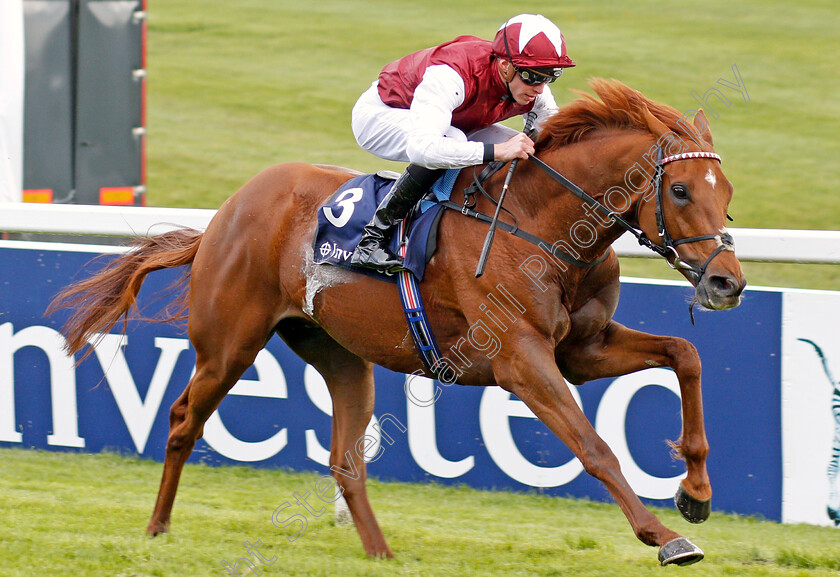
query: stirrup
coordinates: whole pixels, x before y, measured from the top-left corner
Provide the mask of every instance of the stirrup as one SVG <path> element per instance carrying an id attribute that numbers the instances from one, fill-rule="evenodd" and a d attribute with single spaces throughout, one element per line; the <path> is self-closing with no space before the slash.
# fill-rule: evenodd
<path id="1" fill-rule="evenodd" d="M 351 259 L 351 264 L 358 267 L 374 270 L 389 275 L 391 275 L 403 269 L 403 259 L 396 255 L 381 244 L 377 243 L 364 247 L 360 245 L 355 249 Z"/>

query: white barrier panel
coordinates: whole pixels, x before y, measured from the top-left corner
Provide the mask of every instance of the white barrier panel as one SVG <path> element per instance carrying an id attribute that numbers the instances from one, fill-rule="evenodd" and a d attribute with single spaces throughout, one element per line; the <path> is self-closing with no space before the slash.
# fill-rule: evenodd
<path id="1" fill-rule="evenodd" d="M 0 231 L 60 234 L 78 234 L 104 236 L 146 236 L 158 234 L 180 227 L 187 227 L 204 230 L 217 211 L 209 209 L 186 209 L 151 207 L 19 203 L 5 206 L 0 211 Z"/>
<path id="2" fill-rule="evenodd" d="M 129 236 L 159 234 L 180 226 L 204 230 L 216 211 L 209 209 L 185 209 L 154 207 L 133 207 L 43 204 L 22 203 L 4 206 L 0 213 L 0 231 L 63 234 L 77 234 L 115 236 Z M 752 261 L 812 263 L 840 263 L 840 231 L 730 228 L 736 243 L 736 252 L 740 260 Z M 658 257 L 654 253 L 638 244 L 633 236 L 625 234 L 613 245 L 618 255 L 628 257 Z"/>
<path id="3" fill-rule="evenodd" d="M 735 248 L 738 258 L 743 261 L 752 261 L 810 263 L 823 264 L 840 263 L 840 231 L 732 228 L 728 229 L 735 241 Z M 619 256 L 636 257 L 652 257 L 657 256 L 645 247 L 640 246 L 632 236 L 625 234 L 613 246 Z"/>
<path id="4" fill-rule="evenodd" d="M 837 379 L 840 368 L 840 343 L 835 336 L 840 322 L 840 293 L 824 291 L 789 291 L 784 294 L 782 313 L 783 334 L 782 355 L 783 492 L 782 497 L 782 522 L 840 526 L 840 383 Z"/>

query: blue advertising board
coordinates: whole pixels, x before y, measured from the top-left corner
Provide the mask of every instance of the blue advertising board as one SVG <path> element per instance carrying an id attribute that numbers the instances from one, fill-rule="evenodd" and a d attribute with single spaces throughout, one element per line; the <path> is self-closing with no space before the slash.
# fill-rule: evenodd
<path id="1" fill-rule="evenodd" d="M 0 247 L 0 445 L 60 450 L 131 452 L 162 461 L 168 432 L 168 410 L 188 382 L 195 360 L 183 325 L 131 322 L 124 337 L 117 328 L 99 342 L 93 353 L 77 367 L 63 355 L 58 331 L 68 312 L 45 318 L 42 313 L 59 289 L 89 272 L 88 262 L 95 254 L 63 245 L 3 243 Z M 714 488 L 714 509 L 781 520 L 782 471 L 781 438 L 781 292 L 748 291 L 739 309 L 698 315 L 692 327 L 686 306 L 694 290 L 686 284 L 624 281 L 616 320 L 629 327 L 652 333 L 685 337 L 696 346 L 702 359 L 706 425 L 711 449 L 708 466 Z M 517 400 L 498 387 L 482 388 L 451 386 L 376 368 L 376 403 L 371 438 L 369 474 L 385 480 L 426 481 L 612 500 L 604 487 L 586 473 L 568 449 Z M 331 420 L 328 392 L 320 376 L 274 337 L 210 420 L 190 460 L 213 464 L 238 463 L 326 472 Z M 671 457 L 666 441 L 680 438 L 681 418 L 676 378 L 671 370 L 657 368 L 614 379 L 603 379 L 572 388 L 588 418 L 617 454 L 630 484 L 648 503 L 668 505 L 685 467 Z M 182 271 L 163 271 L 149 276 L 139 298 L 145 314 L 153 315 L 166 301 L 154 297 Z M 441 386 L 436 402 L 411 402 L 431 398 L 435 386 Z"/>

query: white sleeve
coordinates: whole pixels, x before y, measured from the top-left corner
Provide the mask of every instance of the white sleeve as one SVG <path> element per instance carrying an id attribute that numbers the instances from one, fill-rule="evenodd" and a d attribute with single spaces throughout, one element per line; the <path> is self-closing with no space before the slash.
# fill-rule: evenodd
<path id="1" fill-rule="evenodd" d="M 551 91 L 548 85 L 546 85 L 542 93 L 537 96 L 532 112 L 536 113 L 537 116 L 535 126 L 537 129 L 541 126 L 545 119 L 557 112 L 558 107 Z"/>
<path id="2" fill-rule="evenodd" d="M 415 90 L 410 109 L 411 127 L 407 135 L 407 154 L 411 162 L 430 168 L 458 168 L 482 164 L 485 145 L 478 142 L 468 142 L 460 131 L 454 133 L 451 127 L 453 111 L 464 102 L 465 94 L 465 87 L 463 79 L 454 69 L 447 65 L 434 65 L 426 69 L 422 80 Z M 449 131 L 450 137 L 446 136 Z"/>

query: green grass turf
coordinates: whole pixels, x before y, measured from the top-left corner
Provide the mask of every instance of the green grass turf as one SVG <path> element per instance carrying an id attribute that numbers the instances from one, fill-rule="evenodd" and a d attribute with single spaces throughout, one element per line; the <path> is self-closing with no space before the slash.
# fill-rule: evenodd
<path id="1" fill-rule="evenodd" d="M 280 0 L 178 0 L 149 3 L 148 204 L 158 206 L 216 208 L 247 179 L 270 164 L 292 160 L 338 164 L 368 171 L 401 166 L 381 161 L 357 148 L 349 128 L 350 107 L 387 61 L 465 33 L 489 38 L 503 20 L 519 11 L 541 12 L 561 25 L 578 66 L 553 87 L 562 104 L 592 76 L 614 77 L 683 112 L 697 107 L 690 94 L 717 87 L 732 100 L 712 122 L 715 143 L 737 192 L 731 210 L 739 227 L 838 229 L 840 198 L 834 188 L 840 177 L 840 73 L 837 26 L 840 8 L 834 0 L 794 2 L 752 0 L 662 3 L 650 0 L 533 2 L 518 7 L 496 0 L 474 2 L 321 0 L 310 4 Z M 661 575 L 674 572 L 698 575 L 836 575 L 840 567 L 838 532 L 823 527 L 789 526 L 716 514 L 705 525 L 689 526 L 672 510 L 658 512 L 665 522 L 703 546 L 708 559 L 688 569 L 657 567 L 655 550 L 638 543 L 615 505 L 434 486 L 371 482 L 372 500 L 397 559 L 386 562 L 365 559 L 353 528 L 334 527 L 328 515 L 311 519 L 307 533 L 292 544 L 269 520 L 275 506 L 312 487 L 317 476 L 243 468 L 187 467 L 175 509 L 173 533 L 150 541 L 143 534 L 159 482 L 161 464 L 112 455 L 76 455 L 5 449 L 0 452 L 0 575 L 100 576 L 225 575 L 219 562 L 245 556 L 243 540 L 262 540 L 264 555 L 279 557 L 265 575 Z M 744 264 L 752 284 L 839 289 L 840 275 L 836 266 Z M 624 274 L 677 278 L 661 263 L 629 258 L 623 265 Z M 717 84 L 718 78 L 732 80 L 731 65 L 738 65 L 751 101 Z"/>
<path id="2" fill-rule="evenodd" d="M 247 179 L 269 165 L 290 160 L 343 165 L 370 172 L 383 168 L 402 169 L 400 164 L 381 161 L 357 147 L 349 127 L 351 106 L 384 64 L 407 53 L 466 33 L 490 38 L 501 23 L 518 11 L 541 12 L 561 26 L 577 66 L 552 87 L 560 104 L 574 98 L 569 89 L 586 89 L 590 76 L 617 78 L 651 97 L 685 112 L 698 108 L 691 94 L 719 88 L 731 105 L 709 100 L 719 117 L 711 120 L 716 147 L 724 159 L 724 170 L 737 189 L 731 209 L 737 227 L 838 229 L 840 197 L 834 189 L 840 178 L 840 69 L 838 62 L 840 7 L 834 0 L 667 2 L 649 0 L 534 2 L 519 7 L 497 0 L 482 1 L 480 11 L 473 2 L 321 0 L 310 4 L 283 0 L 179 0 L 150 3 L 148 58 L 148 204 L 159 206 L 216 208 Z M 782 266 L 750 263 L 745 266 L 751 284 L 840 289 L 838 266 Z M 661 262 L 627 259 L 624 274 L 676 279 Z M 750 99 L 717 83 L 720 78 L 734 83 L 733 64 L 739 69 Z"/>
<path id="3" fill-rule="evenodd" d="M 143 535 L 153 505 L 162 466 L 155 462 L 111 454 L 56 453 L 16 449 L 0 449 L 0 503 L 5 521 L 0 525 L 0 575 L 11 577 L 36 575 L 101 577 L 198 576 L 227 575 L 220 561 L 234 562 L 247 555 L 243 542 L 261 541 L 260 551 L 267 560 L 277 558 L 271 566 L 259 565 L 263 575 L 396 577 L 401 576 L 632 576 L 676 574 L 711 576 L 829 576 L 840 571 L 839 531 L 831 528 L 782 524 L 716 513 L 703 525 L 689 525 L 673 510 L 655 511 L 666 524 L 694 540 L 707 554 L 706 560 L 690 568 L 658 567 L 657 551 L 638 542 L 616 505 L 542 496 L 423 484 L 369 482 L 371 500 L 396 559 L 387 561 L 366 559 L 354 527 L 334 525 L 331 512 L 320 517 L 309 516 L 307 531 L 292 543 L 286 539 L 300 528 L 277 529 L 271 522 L 272 511 L 298 493 L 313 490 L 319 475 L 239 467 L 186 466 L 174 511 L 172 532 L 151 540 Z M 280 519 L 303 510 L 295 504 Z"/>

